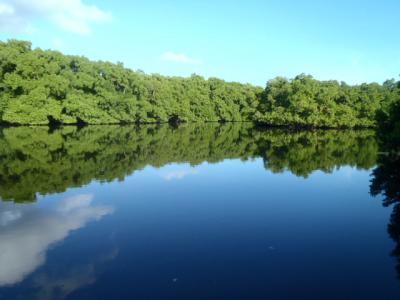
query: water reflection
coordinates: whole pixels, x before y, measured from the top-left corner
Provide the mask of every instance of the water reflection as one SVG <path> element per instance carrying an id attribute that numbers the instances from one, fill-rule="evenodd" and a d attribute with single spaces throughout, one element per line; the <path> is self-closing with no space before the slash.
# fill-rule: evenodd
<path id="1" fill-rule="evenodd" d="M 88 222 L 98 220 L 107 215 L 113 213 L 113 208 L 108 206 L 93 205 L 93 195 L 89 194 L 81 194 L 63 200 L 48 208 L 39 208 L 34 205 L 17 205 L 0 201 L 0 286 L 16 284 L 21 281 L 45 262 L 46 258 L 46 253 L 50 246 L 66 238 L 71 231 L 84 227 Z"/>
<path id="2" fill-rule="evenodd" d="M 178 180 L 184 179 L 185 177 L 192 176 L 198 174 L 199 171 L 193 167 L 183 168 L 182 167 L 176 168 L 171 168 L 171 166 L 166 166 L 162 172 L 161 172 L 160 176 L 167 181 Z"/>
<path id="3" fill-rule="evenodd" d="M 66 127 L 51 131 L 44 127 L 20 128 L 7 128 L 0 131 L 0 196 L 4 201 L 0 201 L 0 299 L 108 299 L 112 298 L 165 299 L 213 298 L 220 299 L 288 299 L 309 298 L 339 299 L 348 292 L 348 298 L 379 299 L 378 295 L 390 300 L 397 290 L 391 261 L 386 253 L 393 245 L 386 245 L 387 233 L 376 229 L 382 224 L 386 225 L 387 213 L 372 201 L 367 201 L 369 172 L 378 163 L 371 188 L 373 194 L 385 194 L 385 204 L 394 203 L 395 207 L 389 230 L 393 239 L 400 245 L 399 194 L 399 162 L 395 156 L 378 156 L 378 144 L 373 131 L 307 131 L 261 130 L 248 124 L 209 125 L 203 126 L 186 125 L 175 128 L 164 126 L 123 127 L 113 126 Z M 69 198 L 57 194 L 66 191 L 80 194 Z M 377 263 L 370 267 L 371 258 L 377 258 Z M 399 245 L 393 253 L 400 258 Z M 119 210 L 112 217 L 114 207 Z"/>
<path id="4" fill-rule="evenodd" d="M 0 132 L 0 197 L 5 200 L 13 200 L 17 202 L 35 201 L 37 193 L 48 194 L 65 191 L 69 187 L 78 187 L 96 180 L 103 181 L 122 180 L 128 175 L 149 165 L 156 167 L 160 167 L 172 162 L 189 163 L 194 166 L 204 162 L 214 163 L 227 159 L 239 158 L 245 160 L 261 157 L 264 161 L 265 168 L 278 173 L 287 170 L 298 176 L 306 177 L 316 170 L 330 172 L 341 166 L 348 165 L 363 169 L 368 169 L 375 165 L 378 148 L 373 131 L 314 131 L 292 132 L 280 130 L 259 130 L 248 124 L 234 124 L 220 125 L 211 124 L 204 126 L 187 125 L 174 128 L 167 126 L 147 126 L 139 128 L 133 127 L 104 126 L 100 127 L 92 126 L 83 128 L 67 127 L 53 131 L 43 127 L 25 128 L 6 128 Z M 178 179 L 196 173 L 192 168 L 163 175 L 166 180 Z"/>
<path id="5" fill-rule="evenodd" d="M 114 249 L 106 255 L 96 257 L 86 264 L 73 264 L 66 268 L 61 270 L 58 268 L 52 272 L 43 272 L 38 274 L 33 278 L 28 290 L 24 294 L 25 299 L 28 294 L 30 299 L 51 300 L 61 300 L 66 298 L 83 287 L 88 286 L 96 282 L 99 271 L 103 265 L 115 259 L 118 254 L 118 249 Z"/>
<path id="6" fill-rule="evenodd" d="M 379 137 L 381 154 L 378 160 L 378 166 L 372 171 L 372 179 L 370 187 L 370 191 L 373 196 L 377 196 L 379 195 L 383 197 L 383 205 L 387 207 L 392 206 L 392 212 L 388 226 L 388 232 L 393 241 L 395 241 L 396 245 L 395 249 L 392 251 L 392 255 L 397 258 L 397 264 L 396 269 L 400 280 L 400 145 L 397 145 L 393 140 L 388 138 L 389 134 L 387 135 L 383 135 Z"/>

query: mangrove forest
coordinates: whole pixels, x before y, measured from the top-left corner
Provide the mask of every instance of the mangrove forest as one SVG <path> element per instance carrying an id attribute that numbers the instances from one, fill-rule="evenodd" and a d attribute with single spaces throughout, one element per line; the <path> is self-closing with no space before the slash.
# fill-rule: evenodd
<path id="1" fill-rule="evenodd" d="M 398 105 L 400 96 L 400 82 L 391 79 L 381 84 L 375 83 L 352 85 L 336 81 L 319 81 L 308 75 L 302 74 L 290 79 L 279 77 L 268 81 L 265 88 L 251 85 L 225 81 L 217 78 L 204 78 L 195 74 L 187 78 L 162 76 L 157 74 L 147 74 L 139 70 L 135 71 L 124 67 L 122 63 L 113 63 L 101 61 L 92 61 L 84 57 L 67 55 L 52 50 L 32 49 L 31 42 L 15 40 L 0 43 L 0 122 L 9 125 L 109 124 L 207 122 L 238 122 L 249 121 L 264 125 L 323 128 L 333 128 L 376 127 L 378 122 L 388 122 L 392 107 Z"/>

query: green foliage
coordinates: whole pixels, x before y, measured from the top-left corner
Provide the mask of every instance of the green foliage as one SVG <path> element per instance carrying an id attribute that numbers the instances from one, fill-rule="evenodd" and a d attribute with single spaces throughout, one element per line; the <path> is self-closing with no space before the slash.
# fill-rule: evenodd
<path id="1" fill-rule="evenodd" d="M 258 95 L 262 92 L 262 88 L 236 83 L 230 83 L 214 79 L 208 80 L 196 75 L 186 78 L 149 75 L 124 68 L 122 64 L 113 64 L 99 61 L 93 62 L 83 57 L 63 55 L 55 51 L 32 50 L 29 42 L 12 41 L 0 42 L 0 121 L 12 124 L 44 124 L 55 123 L 74 124 L 78 123 L 97 124 L 140 123 L 160 123 L 172 120 L 181 122 L 210 121 L 233 121 L 250 120 L 258 104 Z"/>
<path id="2" fill-rule="evenodd" d="M 392 90 L 389 100 L 387 100 L 384 107 L 378 111 L 378 132 L 380 140 L 382 145 L 383 151 L 395 152 L 400 153 L 400 82 L 394 85 L 390 85 L 390 89 Z"/>
<path id="3" fill-rule="evenodd" d="M 393 91 L 387 85 L 369 84 L 364 84 L 357 86 L 349 86 L 343 83 L 340 84 L 335 81 L 318 81 L 307 75 L 300 75 L 291 80 L 279 77 L 268 82 L 265 90 L 262 96 L 263 100 L 260 105 L 257 117 L 258 121 L 274 125 L 292 125 L 298 127 L 316 127 L 329 128 L 352 127 L 372 127 L 376 125 L 376 114 L 393 96 Z"/>
<path id="4" fill-rule="evenodd" d="M 275 129 L 260 131 L 249 123 L 231 123 L 223 125 L 210 123 L 201 125 L 185 124 L 175 128 L 167 125 L 125 126 L 89 126 L 81 128 L 73 126 L 67 126 L 52 131 L 43 126 L 35 127 L 19 127 L 3 128 L 0 133 L 0 197 L 4 200 L 14 200 L 20 202 L 35 200 L 37 194 L 45 194 L 65 191 L 69 187 L 81 186 L 95 180 L 107 182 L 117 179 L 121 180 L 126 176 L 149 165 L 159 167 L 172 162 L 184 162 L 196 165 L 206 162 L 214 163 L 227 159 L 240 159 L 244 160 L 262 157 L 266 168 L 274 172 L 289 171 L 297 175 L 306 177 L 315 170 L 330 172 L 343 164 L 368 169 L 376 164 L 377 145 L 373 131 L 319 131 L 293 132 Z"/>
<path id="5" fill-rule="evenodd" d="M 82 57 L 64 55 L 56 51 L 32 49 L 29 42 L 11 40 L 7 42 L 0 42 L 0 122 L 14 124 L 50 124 L 54 123 L 75 124 L 79 123 L 96 124 L 185 122 L 250 121 L 276 126 L 313 127 L 370 127 L 376 125 L 376 113 L 388 115 L 388 108 L 396 98 L 397 83 L 391 79 L 382 85 L 374 84 L 364 84 L 357 86 L 351 86 L 333 81 L 318 81 L 307 75 L 300 75 L 292 80 L 279 77 L 269 81 L 265 89 L 247 84 L 228 82 L 215 78 L 205 79 L 197 74 L 186 78 L 161 76 L 156 74 L 147 75 L 141 71 L 136 72 L 125 68 L 121 63 L 115 64 L 99 61 L 95 62 Z"/>

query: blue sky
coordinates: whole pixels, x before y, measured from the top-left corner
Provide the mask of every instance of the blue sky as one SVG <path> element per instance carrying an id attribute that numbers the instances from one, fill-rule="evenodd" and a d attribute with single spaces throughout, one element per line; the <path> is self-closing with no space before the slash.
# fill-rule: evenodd
<path id="1" fill-rule="evenodd" d="M 182 1 L 149 0 L 145 1 L 67 0 L 0 0 L 0 39 L 16 38 L 31 40 L 36 47 L 56 49 L 68 54 L 78 54 L 97 59 L 123 62 L 127 67 L 143 70 L 147 73 L 186 76 L 195 73 L 208 77 L 215 76 L 231 81 L 247 82 L 264 86 L 266 81 L 276 76 L 292 77 L 301 73 L 311 74 L 318 79 L 330 79 L 343 80 L 350 83 L 371 82 L 381 82 L 389 78 L 400 78 L 400 0 L 364 0 L 308 1 L 270 0 L 228 1 L 224 0 Z"/>

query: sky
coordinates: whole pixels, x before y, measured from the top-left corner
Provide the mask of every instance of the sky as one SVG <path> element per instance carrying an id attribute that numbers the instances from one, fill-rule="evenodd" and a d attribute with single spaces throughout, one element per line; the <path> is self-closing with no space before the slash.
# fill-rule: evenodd
<path id="1" fill-rule="evenodd" d="M 365 82 L 380 82 L 392 78 L 399 79 L 400 69 L 400 0 L 337 0 L 333 1 L 321 0 L 250 0 L 246 1 L 208 0 L 197 1 L 169 0 L 148 0 L 144 1 L 130 0 L 0 0 L 0 40 L 4 41 L 11 38 L 32 41 L 34 47 L 58 50 L 67 54 L 82 55 L 91 59 L 125 63 L 126 67 L 151 73 L 175 76 L 189 76 L 194 73 L 207 77 L 217 77 L 230 81 L 236 81 L 264 86 L 269 79 L 279 76 L 291 78 L 302 73 L 310 74 L 321 80 L 333 79 L 354 84 Z"/>

